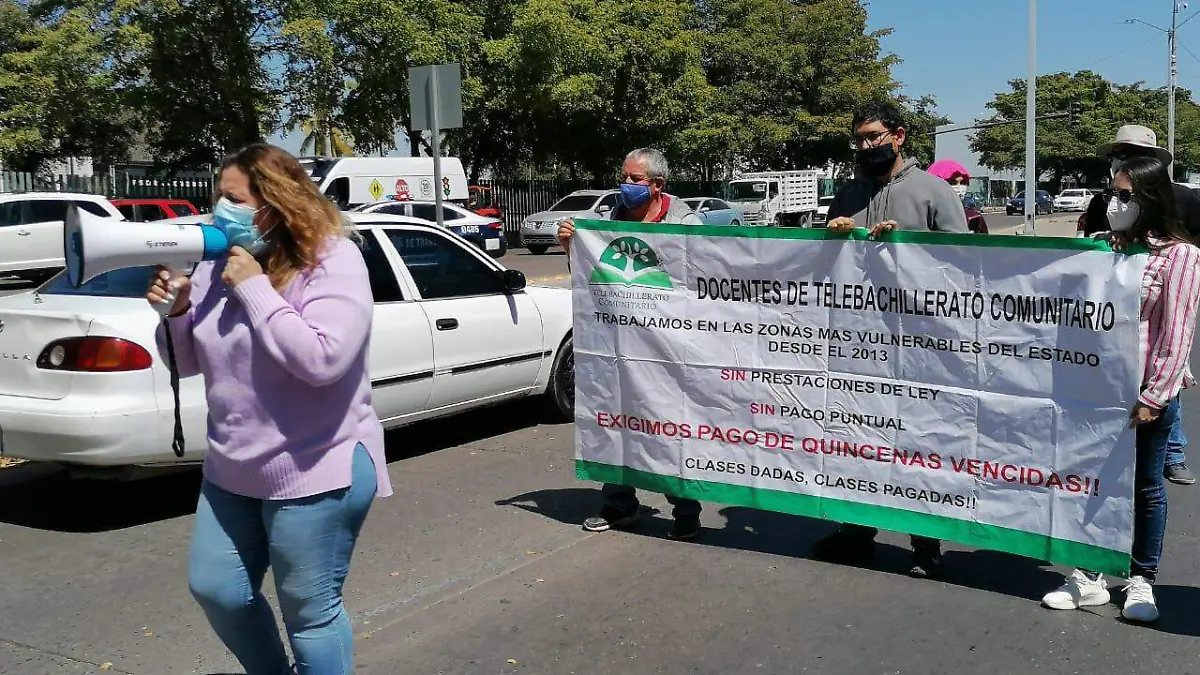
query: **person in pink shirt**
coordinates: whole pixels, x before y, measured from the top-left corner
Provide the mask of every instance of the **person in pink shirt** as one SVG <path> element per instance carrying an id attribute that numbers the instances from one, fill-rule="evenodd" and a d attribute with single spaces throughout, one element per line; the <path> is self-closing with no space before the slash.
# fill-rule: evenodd
<path id="1" fill-rule="evenodd" d="M 1161 556 L 1167 515 L 1164 469 L 1171 427 L 1179 413 L 1179 393 L 1195 383 L 1189 364 L 1200 297 L 1200 250 L 1192 242 L 1177 214 L 1172 185 L 1166 164 L 1156 157 L 1131 157 L 1112 180 L 1106 211 L 1109 226 L 1120 245 L 1141 244 L 1148 248 L 1149 256 L 1141 284 L 1140 347 L 1144 368 L 1139 397 L 1133 407 L 1129 422 L 1136 430 L 1134 521 L 1131 565 L 1122 616 L 1134 622 L 1152 622 L 1159 617 L 1153 590 Z M 1071 609 L 1107 604 L 1111 598 L 1102 575 L 1076 568 L 1061 587 L 1045 595 L 1042 604 L 1053 609 Z"/>
<path id="2" fill-rule="evenodd" d="M 198 264 L 189 279 L 160 270 L 146 294 L 151 304 L 173 303 L 159 332 L 160 350 L 173 358 L 179 377 L 203 374 L 208 412 L 208 447 L 189 560 L 189 586 L 216 633 L 250 675 L 344 675 L 353 671 L 353 635 L 341 594 L 354 546 L 373 499 L 392 494 L 385 463 L 383 428 L 373 409 L 367 362 L 374 304 L 366 266 L 355 235 L 335 206 L 321 195 L 296 159 L 275 146 L 255 143 L 229 158 L 222 166 L 212 224 L 224 230 L 232 246 L 227 258 Z M 295 660 L 293 668 L 261 586 L 268 568 L 273 570 L 280 609 Z"/>

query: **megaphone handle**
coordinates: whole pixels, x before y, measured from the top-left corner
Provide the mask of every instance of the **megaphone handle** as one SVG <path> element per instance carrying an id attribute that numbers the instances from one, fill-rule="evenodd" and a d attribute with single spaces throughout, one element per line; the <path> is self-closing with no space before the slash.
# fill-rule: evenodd
<path id="1" fill-rule="evenodd" d="M 161 319 L 165 319 L 173 308 L 176 298 L 175 289 L 170 286 L 176 278 L 182 275 L 182 271 L 166 266 L 162 266 L 164 270 L 168 272 L 168 295 L 165 302 L 155 304 L 154 307 Z"/>

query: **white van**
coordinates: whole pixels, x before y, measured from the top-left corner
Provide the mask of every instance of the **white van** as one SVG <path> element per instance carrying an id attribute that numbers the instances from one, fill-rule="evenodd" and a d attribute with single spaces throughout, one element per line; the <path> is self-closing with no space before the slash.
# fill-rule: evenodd
<path id="1" fill-rule="evenodd" d="M 442 157 L 441 162 L 442 186 L 434 186 L 433 159 L 429 157 L 348 157 L 344 158 L 307 158 L 302 162 L 321 192 L 344 209 L 389 199 L 422 201 L 435 199 L 435 188 L 439 189 L 443 200 L 465 206 L 469 196 L 466 176 L 461 161 L 453 157 Z"/>

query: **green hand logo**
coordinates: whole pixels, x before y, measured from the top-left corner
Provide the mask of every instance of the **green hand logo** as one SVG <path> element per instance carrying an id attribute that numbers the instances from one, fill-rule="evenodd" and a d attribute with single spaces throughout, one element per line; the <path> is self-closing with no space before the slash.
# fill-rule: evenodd
<path id="1" fill-rule="evenodd" d="M 613 240 L 605 249 L 599 260 L 599 264 L 593 271 L 589 280 L 591 284 L 634 286 L 661 289 L 673 289 L 669 275 L 660 269 L 661 260 L 655 251 L 643 241 L 635 237 L 626 236 Z"/>

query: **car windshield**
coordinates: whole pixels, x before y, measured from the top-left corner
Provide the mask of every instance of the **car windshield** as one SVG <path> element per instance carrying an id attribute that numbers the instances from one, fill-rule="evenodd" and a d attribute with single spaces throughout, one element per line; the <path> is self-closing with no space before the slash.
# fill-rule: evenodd
<path id="1" fill-rule="evenodd" d="M 562 199 L 551 207 L 548 211 L 580 211 L 590 209 L 597 201 L 599 197 L 595 195 L 571 195 Z"/>
<path id="2" fill-rule="evenodd" d="M 827 196 L 819 198 L 818 203 L 821 206 L 826 206 L 831 205 L 834 199 L 834 196 Z"/>
<path id="3" fill-rule="evenodd" d="M 1086 191 L 1082 190 L 1066 190 L 1061 193 L 1060 197 L 1083 197 L 1087 195 Z"/>
<path id="4" fill-rule="evenodd" d="M 139 298 L 144 296 L 155 268 L 150 266 L 119 269 L 101 274 L 76 289 L 68 281 L 66 274 L 59 274 L 37 292 L 42 295 L 57 295 L 125 298 Z"/>
<path id="5" fill-rule="evenodd" d="M 736 181 L 729 184 L 730 196 L 731 201 L 758 201 L 764 199 L 767 189 L 767 181 L 750 181 L 740 182 Z M 773 188 L 772 193 L 778 190 Z"/>

